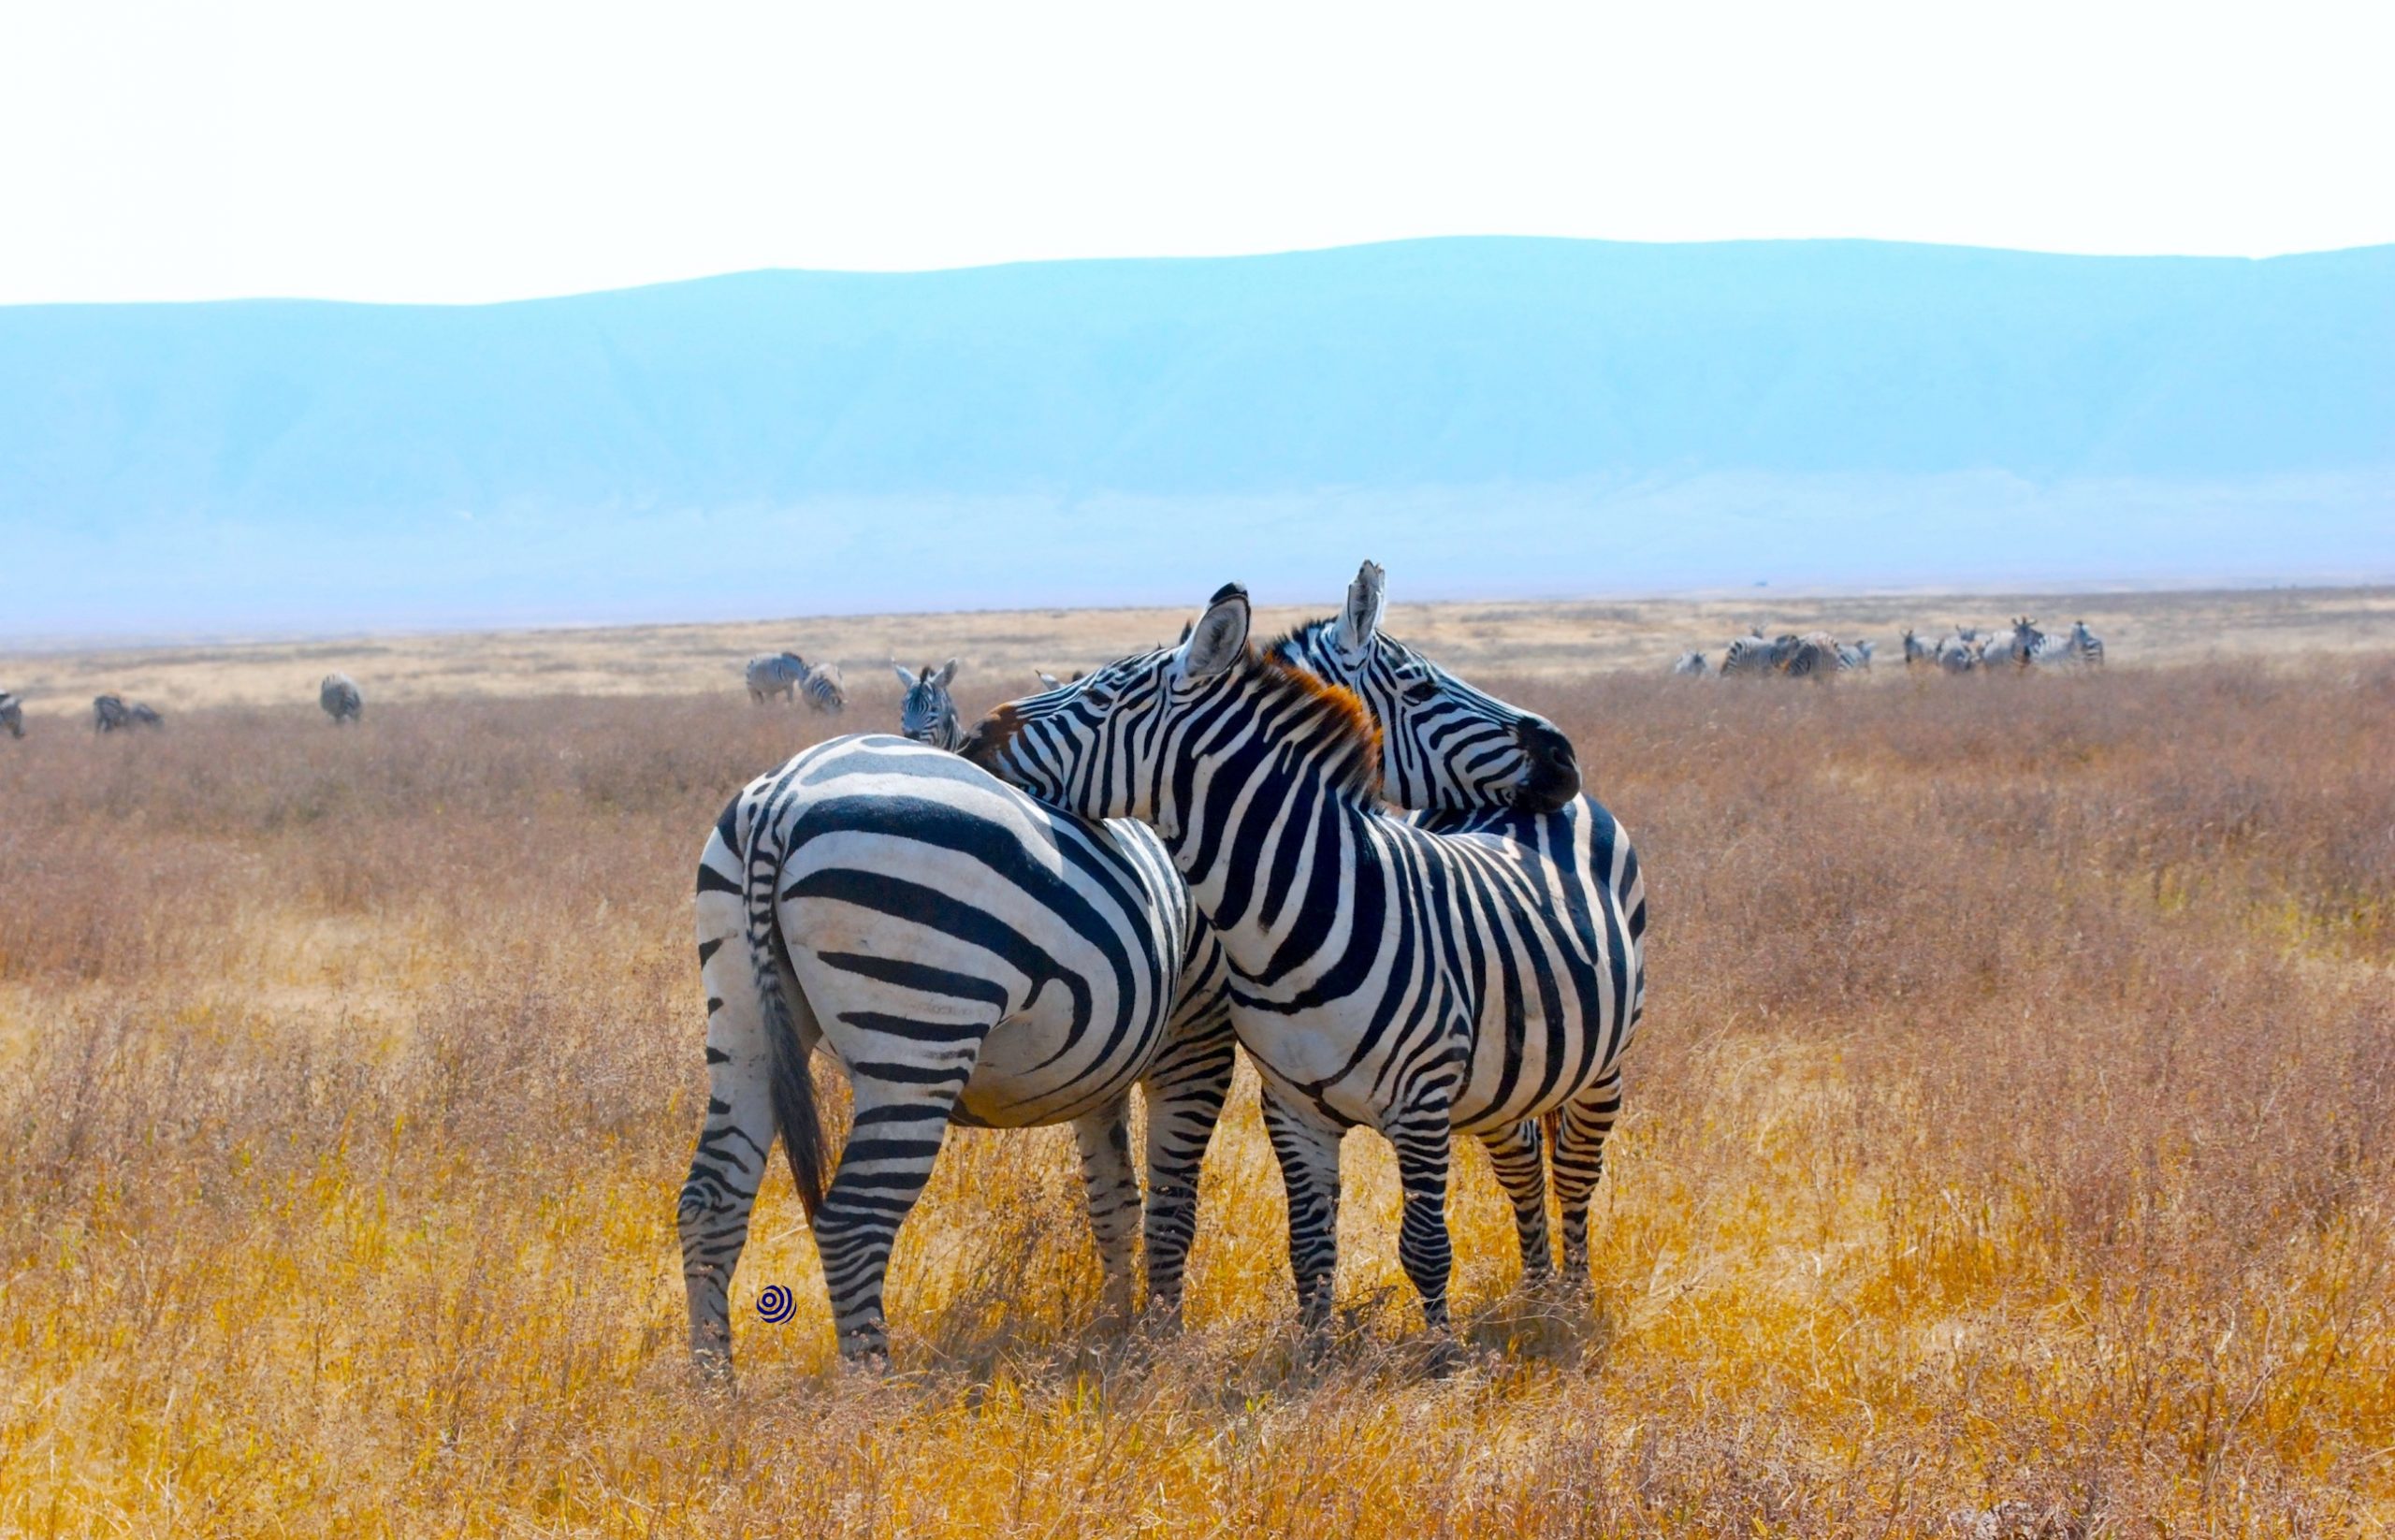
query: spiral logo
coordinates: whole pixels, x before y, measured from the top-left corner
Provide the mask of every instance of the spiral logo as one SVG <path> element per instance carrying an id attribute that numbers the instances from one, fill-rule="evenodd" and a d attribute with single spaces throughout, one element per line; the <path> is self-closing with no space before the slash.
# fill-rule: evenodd
<path id="1" fill-rule="evenodd" d="M 758 1315 L 766 1322 L 777 1325 L 789 1321 L 793 1315 L 795 1307 L 793 1296 L 788 1286 L 773 1283 L 761 1291 L 757 1300 Z"/>

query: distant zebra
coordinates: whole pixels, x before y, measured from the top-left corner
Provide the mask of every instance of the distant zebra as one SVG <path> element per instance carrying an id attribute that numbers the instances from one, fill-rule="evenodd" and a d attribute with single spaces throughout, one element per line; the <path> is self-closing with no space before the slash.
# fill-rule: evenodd
<path id="1" fill-rule="evenodd" d="M 1126 1091 L 1139 1082 L 1147 1095 L 1146 1267 L 1151 1309 L 1175 1315 L 1196 1213 L 1198 1168 L 1233 1071 L 1220 949 L 1152 830 L 1133 822 L 1090 822 L 1043 806 L 960 757 L 906 739 L 875 735 L 830 739 L 752 782 L 724 809 L 700 858 L 695 918 L 708 1013 L 709 1102 L 678 1211 L 693 1358 L 704 1367 L 730 1366 L 729 1291 L 771 1143 L 780 1136 L 815 1231 L 844 1356 L 886 1358 L 882 1285 L 892 1241 L 928 1177 L 950 1122 L 1008 1127 L 1074 1123 L 1110 1304 L 1128 1303 L 1131 1217 L 1140 1205 L 1127 1144 Z M 1512 801 L 1551 777 L 1538 719 L 1410 662 L 1386 735 L 1431 755 L 1425 799 Z M 818 1044 L 840 1060 L 855 1087 L 853 1126 L 828 1185 L 807 1054 Z M 1350 635 L 1369 658 L 1401 643 Z"/>
<path id="2" fill-rule="evenodd" d="M 164 719 L 156 710 L 142 703 L 128 703 L 116 694 L 105 694 L 94 698 L 94 730 L 98 733 L 110 733 L 138 726 L 159 727 Z"/>
<path id="3" fill-rule="evenodd" d="M 1913 629 L 1909 627 L 1903 634 L 1902 640 L 1904 659 L 1908 671 L 1938 665 L 1938 655 L 1936 647 L 1920 640 Z"/>
<path id="4" fill-rule="evenodd" d="M 325 676 L 320 686 L 320 705 L 337 726 L 342 723 L 362 721 L 362 695 L 357 686 L 345 675 L 335 673 Z"/>
<path id="5" fill-rule="evenodd" d="M 21 739 L 24 734 L 21 697 L 11 691 L 0 690 L 0 727 L 5 727 L 12 737 Z"/>
<path id="6" fill-rule="evenodd" d="M 1822 683 L 1830 679 L 1843 667 L 1839 645 L 1825 632 L 1783 635 L 1774 643 L 1776 671 L 1791 677 L 1810 678 Z"/>
<path id="7" fill-rule="evenodd" d="M 2076 661 L 2091 667 L 2101 667 L 2105 661 L 2104 643 L 2090 631 L 2083 618 L 2074 622 L 2073 629 L 2064 644 L 2073 655 Z"/>
<path id="8" fill-rule="evenodd" d="M 1877 645 L 1868 639 L 1851 644 L 1836 644 L 1838 672 L 1870 671 Z"/>
<path id="9" fill-rule="evenodd" d="M 892 659 L 891 667 L 904 687 L 900 717 L 900 735 L 952 752 L 962 742 L 964 735 L 949 688 L 958 666 L 958 660 L 951 658 L 936 671 L 926 664 L 917 676 Z"/>
<path id="10" fill-rule="evenodd" d="M 777 654 L 757 656 L 748 661 L 745 669 L 745 680 L 752 704 L 762 705 L 767 699 L 777 696 L 785 702 L 792 701 L 794 690 L 808 677 L 808 665 L 796 653 L 785 651 Z"/>
<path id="11" fill-rule="evenodd" d="M 846 700 L 841 672 L 835 664 L 827 663 L 809 667 L 796 687 L 811 707 L 820 712 L 837 715 L 844 710 Z"/>
<path id="12" fill-rule="evenodd" d="M 1934 654 L 1938 666 L 1950 676 L 1969 673 L 1980 665 L 1980 648 L 1975 640 L 1964 636 L 1959 632 L 1940 640 Z"/>
<path id="13" fill-rule="evenodd" d="M 1679 655 L 1670 670 L 1674 676 L 1702 677 L 1708 676 L 1710 668 L 1705 654 L 1700 651 L 1689 651 Z"/>
<path id="14" fill-rule="evenodd" d="M 1732 641 L 1723 653 L 1720 673 L 1724 677 L 1742 675 L 1764 675 L 1773 672 L 1777 665 L 1777 645 L 1765 639 L 1758 631 Z"/>
<path id="15" fill-rule="evenodd" d="M 1554 1162 L 1568 1272 L 1586 1287 L 1588 1207 L 1620 1097 L 1620 1061 L 1642 1010 L 1644 900 L 1638 864 L 1618 826 L 1594 801 L 1550 787 L 1511 813 L 1466 816 L 1458 833 L 1383 816 L 1379 734 L 1358 698 L 1249 645 L 1248 596 L 1234 584 L 1222 589 L 1180 646 L 1119 661 L 1070 689 L 1002 705 L 978 728 L 964 752 L 1009 781 L 1088 818 L 1139 817 L 1155 825 L 1199 908 L 1219 930 L 1233 974 L 1234 1026 L 1264 1079 L 1264 1119 L 1289 1199 L 1290 1253 L 1302 1315 L 1320 1322 L 1332 1301 L 1342 1132 L 1372 1126 L 1395 1146 L 1404 1199 L 1398 1252 L 1432 1330 L 1445 1333 L 1452 1250 L 1444 1209 L 1455 1134 L 1480 1136 L 1513 1204 L 1526 1276 L 1550 1273 L 1541 1120 L 1557 1120 Z"/>
<path id="16" fill-rule="evenodd" d="M 2010 667 L 2017 671 L 2027 668 L 2037 661 L 2046 640 L 2044 633 L 2038 629 L 2033 619 L 2024 617 L 2015 618 L 2010 635 L 2000 634 L 1991 638 L 1981 649 L 1981 661 L 1985 668 Z"/>

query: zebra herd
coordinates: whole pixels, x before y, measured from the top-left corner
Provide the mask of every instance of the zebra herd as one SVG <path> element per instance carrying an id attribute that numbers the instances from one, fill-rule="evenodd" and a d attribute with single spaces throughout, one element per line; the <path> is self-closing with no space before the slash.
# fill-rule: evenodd
<path id="1" fill-rule="evenodd" d="M 817 711 L 838 715 L 847 702 L 840 671 L 836 664 L 809 665 L 794 651 L 753 657 L 747 662 L 744 676 L 751 703 L 760 705 L 776 697 L 788 704 L 797 695 Z"/>
<path id="2" fill-rule="evenodd" d="M 1933 645 L 1909 628 L 1902 634 L 1902 653 L 1907 669 L 1961 674 L 1981 669 L 2102 666 L 2105 644 L 2080 619 L 2067 635 L 2048 636 L 2029 617 L 2016 617 L 2009 630 L 1983 634 L 1975 628 L 1957 626 Z M 1803 677 L 1825 680 L 1841 674 L 1870 671 L 1876 647 L 1872 641 L 1839 642 L 1826 632 L 1787 633 L 1766 640 L 1759 628 L 1731 642 L 1722 654 L 1718 672 L 1723 677 L 1737 676 Z M 1702 651 L 1688 651 L 1678 655 L 1670 671 L 1676 676 L 1704 677 L 1717 671 Z"/>
<path id="3" fill-rule="evenodd" d="M 1135 1219 L 1144 1233 L 1148 1309 L 1177 1316 L 1203 1159 L 1242 1046 L 1260 1072 L 1266 1124 L 1289 1197 L 1289 1248 L 1304 1320 L 1319 1326 L 1329 1309 L 1342 1132 L 1368 1126 L 1396 1146 L 1404 1193 L 1400 1255 L 1433 1330 L 1444 1332 L 1451 1257 L 1444 1207 L 1454 1135 L 1481 1139 L 1512 1201 L 1527 1276 L 1552 1275 L 1545 1192 L 1550 1146 L 1567 1271 L 1586 1282 L 1588 1205 L 1620 1098 L 1620 1064 L 1644 1006 L 1644 885 L 1627 835 L 1581 786 L 1571 743 L 1548 721 L 1473 689 L 1380 630 L 1385 578 L 1366 562 L 1338 614 L 1258 644 L 1244 590 L 1225 587 L 1181 639 L 1005 705 L 966 733 L 947 692 L 956 665 L 907 671 L 901 736 L 849 735 L 816 745 L 748 784 L 724 809 L 700 854 L 695 910 L 711 1094 L 678 1211 L 693 1359 L 716 1372 L 731 1367 L 729 1290 L 772 1143 L 779 1137 L 815 1232 L 843 1356 L 887 1365 L 882 1286 L 893 1240 L 928 1179 L 947 1126 L 1074 1127 L 1110 1309 L 1130 1308 Z M 827 1158 L 809 1059 L 820 1046 L 849 1078 L 855 1110 L 845 1148 Z M 1128 1093 L 1138 1084 L 1147 1106 L 1145 1199 L 1128 1143 Z"/>

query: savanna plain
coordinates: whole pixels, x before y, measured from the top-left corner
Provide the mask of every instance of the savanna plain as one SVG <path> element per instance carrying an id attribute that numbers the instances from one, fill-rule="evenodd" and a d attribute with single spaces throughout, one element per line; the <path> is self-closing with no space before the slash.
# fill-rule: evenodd
<path id="1" fill-rule="evenodd" d="M 1384 1144 L 1347 1141 L 1338 1316 L 1327 1344 L 1296 1332 L 1278 1180 L 1244 1080 L 1208 1162 L 1184 1330 L 1104 1320 L 1069 1132 L 956 1132 L 900 1242 L 888 1284 L 897 1375 L 839 1370 L 811 1242 L 777 1156 L 734 1287 L 735 1387 L 689 1376 L 674 1210 L 705 1096 L 689 881 L 708 825 L 733 790 L 810 740 L 895 721 L 895 680 L 853 665 L 846 717 L 747 705 L 733 661 L 686 686 L 376 690 L 375 653 L 209 657 L 289 686 L 181 696 L 163 732 L 103 737 L 54 712 L 0 748 L 0 1533 L 113 1535 L 1227 1534 L 2379 1534 L 2395 1523 L 2395 639 L 2378 628 L 2357 642 L 2168 651 L 2081 675 L 1908 679 L 1884 642 L 1876 677 L 1830 687 L 1663 678 L 1664 635 L 1633 671 L 1572 667 L 1567 638 L 1514 661 L 1492 641 L 1466 659 L 1478 682 L 1553 717 L 1642 850 L 1650 895 L 1650 1001 L 1596 1214 L 1585 1299 L 1522 1291 L 1510 1216 L 1477 1146 L 1461 1147 L 1452 1199 L 1462 1366 L 1434 1373 L 1396 1255 L 1398 1184 Z M 314 676 L 338 665 L 368 688 L 366 722 L 338 730 L 312 704 Z M 968 711 L 1030 685 L 994 664 L 959 680 Z M 75 659 L 137 681 L 167 654 Z M 800 1301 L 778 1327 L 754 1309 L 771 1282 Z M 1677 646 L 1719 645 L 1709 614 Z"/>

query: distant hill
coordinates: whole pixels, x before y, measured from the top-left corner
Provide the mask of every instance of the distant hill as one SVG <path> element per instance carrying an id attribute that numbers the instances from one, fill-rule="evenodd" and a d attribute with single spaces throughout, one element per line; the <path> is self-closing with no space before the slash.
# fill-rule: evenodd
<path id="1" fill-rule="evenodd" d="M 1247 258 L 1047 263 L 924 274 L 762 272 L 554 300 L 460 308 L 283 302 L 0 308 L 0 519 L 10 552 L 0 632 L 103 632 L 752 614 L 1197 599 L 1224 576 L 1335 589 L 1358 555 L 1378 555 L 1412 596 L 1601 592 L 1673 586 L 2385 576 L 2395 572 L 2395 247 L 2272 259 L 2086 258 L 1858 241 L 1662 245 L 1469 238 Z"/>

